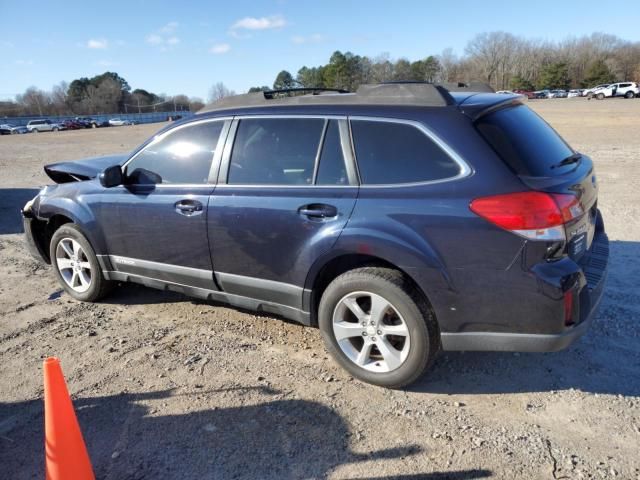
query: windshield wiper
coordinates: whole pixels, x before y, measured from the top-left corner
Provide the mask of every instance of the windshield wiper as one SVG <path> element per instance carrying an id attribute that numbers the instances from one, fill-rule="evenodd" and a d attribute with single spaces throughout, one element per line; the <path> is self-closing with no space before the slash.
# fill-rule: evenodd
<path id="1" fill-rule="evenodd" d="M 558 163 L 551 166 L 550 168 L 552 169 L 580 162 L 583 156 L 579 153 L 575 153 L 567 157 Z"/>

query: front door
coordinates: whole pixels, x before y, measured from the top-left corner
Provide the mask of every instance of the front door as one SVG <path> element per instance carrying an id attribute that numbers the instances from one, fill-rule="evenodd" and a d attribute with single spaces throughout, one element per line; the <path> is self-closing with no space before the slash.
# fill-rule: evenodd
<path id="1" fill-rule="evenodd" d="M 226 292 L 298 308 L 302 305 L 302 292 L 307 273 L 314 262 L 334 245 L 352 212 L 358 191 L 355 171 L 346 141 L 348 133 L 347 121 L 341 118 L 279 117 L 245 117 L 235 120 L 229 136 L 235 140 L 227 143 L 223 157 L 220 179 L 209 204 L 208 214 L 209 234 L 215 273 L 220 286 Z"/>
<path id="2" fill-rule="evenodd" d="M 214 285 L 207 233 L 207 204 L 215 186 L 215 177 L 220 155 L 215 152 L 224 142 L 225 121 L 217 120 L 182 125 L 162 134 L 134 156 L 124 167 L 125 185 L 105 190 L 93 207 L 99 224 L 102 228 L 109 259 L 114 270 L 134 275 L 191 286 L 214 289 Z"/>

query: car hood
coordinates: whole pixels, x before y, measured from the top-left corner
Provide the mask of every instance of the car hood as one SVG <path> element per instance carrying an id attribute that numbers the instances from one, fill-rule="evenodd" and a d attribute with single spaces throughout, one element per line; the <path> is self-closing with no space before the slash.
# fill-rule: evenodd
<path id="1" fill-rule="evenodd" d="M 113 155 L 89 158 L 76 161 L 63 162 L 46 165 L 44 169 L 47 175 L 56 183 L 65 183 L 88 180 L 96 177 L 101 171 L 110 166 L 117 165 L 122 165 L 128 158 L 129 154 L 122 154 L 118 155 Z"/>

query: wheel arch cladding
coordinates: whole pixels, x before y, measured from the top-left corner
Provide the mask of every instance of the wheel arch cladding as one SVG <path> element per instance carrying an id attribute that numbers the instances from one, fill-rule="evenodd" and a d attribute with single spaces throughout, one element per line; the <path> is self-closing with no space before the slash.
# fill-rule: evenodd
<path id="1" fill-rule="evenodd" d="M 43 199 L 40 204 L 40 208 L 38 214 L 38 219 L 42 219 L 50 223 L 53 218 L 66 218 L 71 221 L 66 223 L 72 223 L 78 226 L 89 242 L 97 255 L 105 251 L 104 244 L 102 240 L 101 229 L 97 224 L 92 211 L 88 206 L 76 200 L 76 197 L 70 198 L 66 198 L 62 196 L 57 196 Z"/>
<path id="2" fill-rule="evenodd" d="M 378 256 L 364 253 L 340 251 L 334 253 L 316 261 L 308 275 L 304 291 L 308 293 L 305 306 L 311 313 L 311 325 L 318 326 L 317 314 L 320 301 L 323 293 L 331 282 L 340 275 L 354 269 L 365 267 L 375 267 L 388 268 L 400 272 L 412 285 L 423 298 L 431 310 L 433 315 L 437 317 L 428 291 L 422 288 L 411 274 L 400 266 L 389 260 Z"/>

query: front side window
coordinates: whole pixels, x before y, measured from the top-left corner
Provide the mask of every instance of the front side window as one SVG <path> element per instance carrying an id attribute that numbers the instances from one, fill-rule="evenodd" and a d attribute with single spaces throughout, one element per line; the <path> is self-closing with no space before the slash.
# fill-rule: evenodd
<path id="1" fill-rule="evenodd" d="M 129 183 L 140 184 L 207 184 L 211 165 L 224 121 L 213 121 L 180 127 L 148 145 L 127 165 L 126 174 Z"/>
<path id="2" fill-rule="evenodd" d="M 228 184 L 243 185 L 312 185 L 315 162 L 324 126 L 325 120 L 317 118 L 252 118 L 240 120 L 233 147 L 228 176 Z"/>
<path id="3" fill-rule="evenodd" d="M 434 181 L 455 177 L 460 173 L 460 166 L 441 148 L 421 130 L 410 124 L 386 121 L 352 120 L 351 125 L 355 152 L 362 183 L 372 185 L 379 184 L 383 185 Z"/>

